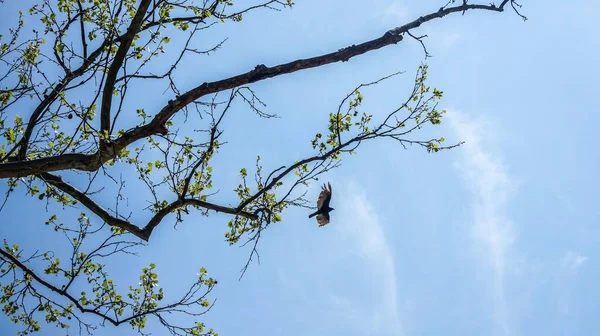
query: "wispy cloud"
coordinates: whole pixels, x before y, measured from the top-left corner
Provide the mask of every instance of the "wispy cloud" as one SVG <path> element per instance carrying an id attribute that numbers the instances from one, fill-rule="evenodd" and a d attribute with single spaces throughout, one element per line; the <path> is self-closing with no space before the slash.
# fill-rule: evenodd
<path id="1" fill-rule="evenodd" d="M 571 296 L 574 286 L 574 282 L 577 278 L 580 271 L 588 261 L 588 257 L 572 251 L 567 251 L 560 260 L 560 267 L 556 275 L 554 289 L 557 300 L 557 308 L 560 313 L 566 315 L 575 314 L 576 316 L 578 307 L 571 304 Z"/>
<path id="2" fill-rule="evenodd" d="M 563 269 L 576 270 L 583 266 L 588 260 L 588 257 L 580 254 L 569 251 L 570 252 L 566 252 L 561 261 L 561 265 Z"/>
<path id="3" fill-rule="evenodd" d="M 369 193 L 352 178 L 345 178 L 343 182 L 331 180 L 334 194 L 333 205 L 336 210 L 331 214 L 333 223 L 322 228 L 317 228 L 314 219 L 310 221 L 311 230 L 314 234 L 309 250 L 304 244 L 297 246 L 302 249 L 285 258 L 292 259 L 294 267 L 284 266 L 278 270 L 278 282 L 280 286 L 282 302 L 293 307 L 294 313 L 305 318 L 298 323 L 310 333 L 321 334 L 340 332 L 358 335 L 398 336 L 404 334 L 400 313 L 406 307 L 398 305 L 398 288 L 395 265 L 394 253 L 386 236 L 385 224 L 377 214 L 378 210 L 370 200 Z M 309 192 L 311 198 L 316 199 L 321 185 L 316 183 L 311 185 Z"/>
<path id="4" fill-rule="evenodd" d="M 397 280 L 393 254 L 386 239 L 384 230 L 376 211 L 364 191 L 356 183 L 352 182 L 345 185 L 337 187 L 336 195 L 347 195 L 337 203 L 342 205 L 335 213 L 336 221 L 343 224 L 335 227 L 342 239 L 349 243 L 362 262 L 366 273 L 372 275 L 372 279 L 376 279 L 372 289 L 375 302 L 372 310 L 368 311 L 342 297 L 336 296 L 330 296 L 331 303 L 341 308 L 346 312 L 348 317 L 357 323 L 363 325 L 369 333 L 396 335 L 401 335 L 402 331 L 398 306 Z"/>
<path id="5" fill-rule="evenodd" d="M 450 117 L 451 125 L 458 138 L 466 142 L 458 151 L 463 153 L 462 159 L 457 166 L 463 174 L 464 179 L 472 193 L 472 209 L 473 213 L 472 234 L 474 239 L 488 252 L 486 259 L 493 271 L 494 277 L 493 291 L 494 301 L 494 315 L 499 328 L 505 336 L 513 333 L 510 321 L 505 293 L 505 282 L 509 250 L 514 241 L 514 227 L 506 212 L 506 205 L 515 190 L 515 183 L 508 174 L 505 168 L 495 155 L 484 146 L 484 138 L 490 134 L 489 126 L 481 121 L 468 120 L 464 115 L 456 111 L 450 111 Z"/>

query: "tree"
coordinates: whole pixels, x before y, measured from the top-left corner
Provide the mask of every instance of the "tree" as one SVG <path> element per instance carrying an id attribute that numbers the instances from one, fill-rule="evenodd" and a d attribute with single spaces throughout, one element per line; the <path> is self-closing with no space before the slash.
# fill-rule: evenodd
<path id="1" fill-rule="evenodd" d="M 443 91 L 428 86 L 426 63 L 417 68 L 413 88 L 395 110 L 375 116 L 361 110 L 361 90 L 397 74 L 358 86 L 342 99 L 337 110 L 329 114 L 325 131 L 314 136 L 306 156 L 265 173 L 258 155 L 252 177 L 247 168 L 240 168 L 240 183 L 235 189 L 236 207 L 213 202 L 213 158 L 224 149 L 223 124 L 235 99 L 243 102 L 260 117 L 273 118 L 249 84 L 293 72 L 338 62 L 411 38 L 422 44 L 427 57 L 423 37 L 411 33 L 423 24 L 448 15 L 477 10 L 502 13 L 509 5 L 521 18 L 516 1 L 504 0 L 496 4 L 478 4 L 451 0 L 433 12 L 384 33 L 381 37 L 322 55 L 273 66 L 258 65 L 248 72 L 208 83 L 194 77 L 195 87 L 182 88 L 180 62 L 184 57 L 212 53 L 222 46 L 220 42 L 203 51 L 190 47 L 192 41 L 220 23 L 239 24 L 246 12 L 265 9 L 279 10 L 293 7 L 293 1 L 268 0 L 245 7 L 231 1 L 145 0 L 43 1 L 20 14 L 15 27 L 0 39 L 0 81 L 0 178 L 7 182 L 1 210 L 19 192 L 30 196 L 31 207 L 45 208 L 53 214 L 44 222 L 69 240 L 56 251 L 30 252 L 5 239 L 0 254 L 1 301 L 4 313 L 27 334 L 41 329 L 40 319 L 61 328 L 77 327 L 90 333 L 97 327 L 88 317 L 93 316 L 114 325 L 130 325 L 142 334 L 148 318 L 155 319 L 174 335 L 214 334 L 195 318 L 211 309 L 208 295 L 218 283 L 202 268 L 182 299 L 166 303 L 152 264 L 142 270 L 139 286 L 130 286 L 125 294 L 117 288 L 105 267 L 116 255 L 136 252 L 151 238 L 155 227 L 174 219 L 177 225 L 192 209 L 207 216 L 212 210 L 230 215 L 225 237 L 229 244 L 251 243 L 252 249 L 243 273 L 257 254 L 257 245 L 264 229 L 281 220 L 286 207 L 311 207 L 313 202 L 304 198 L 307 185 L 337 166 L 345 155 L 353 155 L 362 142 L 393 138 L 403 146 L 418 145 L 433 153 L 461 144 L 443 145 L 444 137 L 418 138 L 419 129 L 440 123 L 445 111 L 436 108 Z M 150 81 L 165 84 L 170 99 L 160 108 L 154 111 L 128 93 Z M 143 213 L 149 220 L 135 224 L 123 203 L 128 194 L 145 187 L 150 204 Z M 119 172 L 135 170 L 140 180 L 125 183 Z M 189 326 L 173 322 L 172 315 L 191 315 Z M 104 200 L 108 196 L 116 202 L 111 209 Z M 195 130 L 184 124 L 203 125 Z M 163 58 L 172 57 L 165 68 Z M 35 21 L 25 24 L 25 16 Z M 72 211 L 58 213 L 62 207 Z M 138 119 L 130 117 L 135 110 Z"/>

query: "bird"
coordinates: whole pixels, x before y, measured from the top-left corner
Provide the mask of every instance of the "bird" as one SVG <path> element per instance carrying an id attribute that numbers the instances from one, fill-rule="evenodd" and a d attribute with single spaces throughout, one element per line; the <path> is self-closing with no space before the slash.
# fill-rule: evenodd
<path id="1" fill-rule="evenodd" d="M 309 215 L 309 219 L 317 215 L 317 220 L 319 227 L 324 226 L 328 224 L 330 220 L 329 212 L 336 209 L 329 207 L 332 194 L 332 189 L 330 183 L 328 182 L 326 187 L 325 183 L 322 187 L 322 190 L 319 195 L 317 202 L 317 211 Z"/>

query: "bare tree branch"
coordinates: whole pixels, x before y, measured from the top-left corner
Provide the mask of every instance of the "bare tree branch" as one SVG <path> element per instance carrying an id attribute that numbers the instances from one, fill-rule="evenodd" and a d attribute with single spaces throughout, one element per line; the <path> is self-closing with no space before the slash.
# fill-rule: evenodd
<path id="1" fill-rule="evenodd" d="M 114 86 L 118 73 L 120 70 L 127 53 L 135 36 L 138 32 L 152 0 L 141 0 L 135 15 L 126 33 L 122 38 L 118 49 L 108 71 L 103 92 L 101 107 L 101 132 L 108 132 L 110 128 L 110 116 Z M 106 142 L 106 138 L 101 144 Z"/>

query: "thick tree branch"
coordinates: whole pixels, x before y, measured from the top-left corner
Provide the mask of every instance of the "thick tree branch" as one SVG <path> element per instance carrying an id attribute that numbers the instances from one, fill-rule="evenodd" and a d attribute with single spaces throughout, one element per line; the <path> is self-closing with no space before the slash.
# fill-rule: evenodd
<path id="1" fill-rule="evenodd" d="M 78 9 L 81 14 L 81 16 L 79 20 L 80 24 L 80 29 L 81 39 L 83 54 L 83 59 L 87 59 L 88 53 L 87 49 L 88 47 L 86 40 L 86 34 L 84 21 L 83 17 L 85 13 L 83 7 L 81 3 L 81 0 L 77 0 Z"/>
<path id="2" fill-rule="evenodd" d="M 150 0 L 142 0 L 137 10 L 136 14 L 132 20 L 125 35 L 121 39 L 120 45 L 110 66 L 107 75 L 103 91 L 101 106 L 101 132 L 105 132 L 107 137 L 110 129 L 110 119 L 112 100 L 114 87 L 118 73 L 122 66 L 126 56 L 135 36 L 139 31 L 149 6 L 152 1 Z M 106 139 L 100 143 L 105 143 L 110 140 Z"/>
<path id="3" fill-rule="evenodd" d="M 179 208 L 187 206 L 197 206 L 216 211 L 233 215 L 239 215 L 252 220 L 257 220 L 259 216 L 245 211 L 238 211 L 236 208 L 226 207 L 206 202 L 196 199 L 187 198 L 185 199 L 179 199 L 171 203 L 166 207 L 161 210 L 153 217 L 142 231 L 143 231 L 144 240 L 148 240 L 155 227 L 159 225 L 165 216 Z"/>

